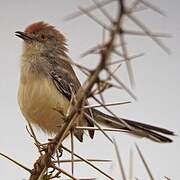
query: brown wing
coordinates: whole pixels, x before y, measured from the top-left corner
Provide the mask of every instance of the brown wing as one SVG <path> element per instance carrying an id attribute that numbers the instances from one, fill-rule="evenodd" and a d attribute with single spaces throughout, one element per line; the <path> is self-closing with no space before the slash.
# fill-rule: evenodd
<path id="1" fill-rule="evenodd" d="M 52 64 L 54 65 L 53 67 L 51 72 L 50 75 L 54 84 L 60 93 L 61 93 L 70 101 L 72 97 L 72 93 L 76 94 L 81 85 L 70 63 L 62 59 L 59 59 L 59 61 L 55 63 Z M 81 141 L 83 140 L 83 130 L 76 130 L 75 133 L 76 137 Z M 88 125 L 89 126 L 93 127 L 94 126 L 92 122 L 88 119 L 82 118 L 82 124 L 85 124 L 83 121 L 86 120 Z M 94 131 L 93 130 L 89 130 L 89 134 L 92 139 L 94 135 Z M 57 64 L 55 65 L 53 64 Z"/>

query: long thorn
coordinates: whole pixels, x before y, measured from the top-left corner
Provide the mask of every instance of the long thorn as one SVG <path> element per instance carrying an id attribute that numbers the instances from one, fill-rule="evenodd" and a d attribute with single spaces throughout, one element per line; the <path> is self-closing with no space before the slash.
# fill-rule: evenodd
<path id="1" fill-rule="evenodd" d="M 143 0 L 139 0 L 140 2 L 146 6 L 159 14 L 163 16 L 167 16 L 166 15 L 160 8 L 156 6 L 151 3 L 150 3 L 147 1 Z"/>
<path id="2" fill-rule="evenodd" d="M 113 180 L 113 178 L 98 168 L 91 163 L 87 160 L 78 155 L 74 153 L 74 157 L 75 156 L 80 159 L 82 160 L 89 165 L 98 171 L 105 176 L 112 180 Z M 70 153 L 72 152 L 69 150 L 69 149 L 64 146 L 62 146 L 63 149 Z"/>
<path id="3" fill-rule="evenodd" d="M 122 46 L 123 56 L 125 60 L 126 65 L 128 73 L 131 86 L 132 87 L 136 86 L 135 85 L 135 81 L 132 67 L 131 63 L 132 62 L 127 60 L 129 59 L 127 47 L 125 43 L 125 38 L 123 33 L 120 33 L 120 43 L 122 44 L 121 48 Z"/>
<path id="4" fill-rule="evenodd" d="M 133 150 L 131 147 L 130 152 L 129 168 L 129 180 L 133 180 Z"/>
<path id="5" fill-rule="evenodd" d="M 121 129 L 115 128 L 100 128 L 104 131 L 105 131 L 109 132 L 107 131 L 112 132 L 128 132 L 128 130 Z M 100 129 L 95 127 L 91 127 L 81 126 L 76 126 L 75 129 L 91 130 L 100 131 Z"/>
<path id="6" fill-rule="evenodd" d="M 154 36 L 150 35 L 152 34 L 149 29 L 134 16 L 127 14 L 128 17 L 138 26 L 153 40 L 156 44 L 160 47 L 168 54 L 172 53 L 171 52 L 169 48 L 164 45 L 161 41 Z"/>
<path id="7" fill-rule="evenodd" d="M 113 139 L 114 145 L 117 157 L 120 170 L 121 174 L 122 174 L 122 178 L 123 180 L 127 180 L 124 169 L 122 161 L 120 156 L 120 152 L 119 152 L 117 144 L 114 138 Z"/>
<path id="8" fill-rule="evenodd" d="M 30 173 L 31 173 L 31 170 L 20 163 L 11 158 L 6 155 L 2 153 L 0 153 L 0 155 L 14 163 L 20 167 L 24 169 Z"/>
<path id="9" fill-rule="evenodd" d="M 84 112 L 85 116 L 93 122 L 105 136 L 111 143 L 113 143 L 112 139 L 108 136 L 108 134 L 104 131 L 103 130 L 94 119 L 90 116 L 88 116 L 90 115 Z"/>
<path id="10" fill-rule="evenodd" d="M 112 73 L 111 72 L 109 69 L 106 69 L 109 74 L 117 81 L 120 85 L 121 86 L 125 89 L 123 90 L 127 90 L 126 91 L 132 98 L 136 100 L 137 99 L 135 95 L 123 84 L 125 83 L 123 83 Z"/>
<path id="11" fill-rule="evenodd" d="M 39 145 L 40 145 L 39 141 L 38 141 L 35 133 L 30 122 L 28 120 L 28 125 L 30 129 L 31 133 L 31 135 L 33 138 L 35 142 L 37 147 L 40 154 L 41 156 L 42 154 L 41 149 Z"/>
<path id="12" fill-rule="evenodd" d="M 87 11 L 84 9 L 79 7 L 80 11 L 81 11 L 94 21 L 101 26 L 107 30 L 111 31 L 111 28 L 109 27 L 100 20 L 96 18 L 98 17 L 95 17 L 95 16 L 91 14 Z"/>
<path id="13" fill-rule="evenodd" d="M 67 176 L 74 180 L 79 180 L 73 176 L 72 176 L 61 168 L 58 167 L 53 164 L 51 164 L 51 167 L 61 172 Z"/>
<path id="14" fill-rule="evenodd" d="M 155 180 L 155 179 L 152 174 L 149 168 L 147 163 L 146 162 L 140 149 L 136 143 L 135 142 L 135 146 L 142 161 L 146 169 L 151 180 Z"/>
<path id="15" fill-rule="evenodd" d="M 128 104 L 132 102 L 130 101 L 125 101 L 127 102 L 121 102 L 113 103 L 103 104 L 107 107 L 110 106 L 114 106 Z M 88 105 L 90 106 L 85 106 L 82 108 L 86 109 L 89 108 L 87 109 L 92 108 L 102 107 L 102 105 Z"/>
<path id="16" fill-rule="evenodd" d="M 109 159 L 105 160 L 107 159 L 103 160 L 105 159 L 87 159 L 87 161 L 92 162 L 104 162 L 104 163 L 108 162 L 112 162 L 112 160 L 107 160 Z M 67 160 L 63 159 L 65 160 L 60 160 L 59 162 L 61 163 L 71 163 L 72 162 L 71 158 L 70 160 Z M 74 163 L 83 162 L 83 160 L 78 159 L 74 159 Z M 59 161 L 52 161 L 54 163 L 58 163 L 58 162 Z"/>
<path id="17" fill-rule="evenodd" d="M 109 14 L 103 7 L 101 4 L 102 3 L 97 2 L 99 1 L 94 0 L 93 1 L 95 4 L 98 10 L 99 9 L 102 13 L 111 23 L 113 23 L 113 19 L 112 18 Z"/>
<path id="18" fill-rule="evenodd" d="M 69 131 L 71 132 L 71 152 L 72 150 L 71 157 L 71 161 L 72 159 L 71 166 L 71 172 L 73 177 L 74 173 L 74 131 L 73 130 Z"/>
<path id="19" fill-rule="evenodd" d="M 82 15 L 83 15 L 85 14 L 80 11 L 77 12 L 73 13 L 64 18 L 64 20 L 71 20 L 78 17 Z M 89 8 L 84 8 L 85 10 L 89 12 L 97 9 L 97 6 L 96 5 L 92 5 L 92 6 L 87 7 Z M 117 1 L 115 0 L 104 0 L 106 1 L 102 1 L 101 4 L 102 7 L 113 2 L 113 1 Z"/>

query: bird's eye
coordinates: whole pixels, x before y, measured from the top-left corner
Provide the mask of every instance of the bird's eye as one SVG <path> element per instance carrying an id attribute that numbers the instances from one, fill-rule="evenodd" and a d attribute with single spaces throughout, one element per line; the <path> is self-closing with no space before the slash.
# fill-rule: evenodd
<path id="1" fill-rule="evenodd" d="M 44 39 L 46 38 L 44 34 L 42 34 L 41 37 L 41 39 L 45 40 Z"/>

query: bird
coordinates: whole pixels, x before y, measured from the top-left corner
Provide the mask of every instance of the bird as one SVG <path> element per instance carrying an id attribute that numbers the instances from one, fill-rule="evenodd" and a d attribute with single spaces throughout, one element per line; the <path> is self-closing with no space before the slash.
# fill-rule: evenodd
<path id="1" fill-rule="evenodd" d="M 23 44 L 20 62 L 20 76 L 18 94 L 18 102 L 21 111 L 26 120 L 42 130 L 49 135 L 56 134 L 61 131 L 66 122 L 66 115 L 72 98 L 78 91 L 82 87 L 69 60 L 67 44 L 65 36 L 53 26 L 41 21 L 33 23 L 26 27 L 24 31 L 16 31 L 15 35 L 23 40 Z M 112 128 L 116 128 L 124 130 L 131 134 L 136 134 L 136 132 L 142 132 L 136 135 L 148 138 L 154 141 L 163 143 L 172 142 L 172 140 L 167 136 L 174 135 L 174 132 L 167 129 L 120 117 L 119 118 L 111 116 L 91 107 L 86 113 L 88 116 L 80 114 L 73 125 L 75 137 L 81 142 L 83 141 L 84 129 L 76 129 L 75 127 L 79 126 L 94 127 L 94 124 L 90 117 L 92 117 L 98 123 Z M 93 139 L 94 135 L 94 130 L 89 128 L 88 132 L 90 137 Z"/>

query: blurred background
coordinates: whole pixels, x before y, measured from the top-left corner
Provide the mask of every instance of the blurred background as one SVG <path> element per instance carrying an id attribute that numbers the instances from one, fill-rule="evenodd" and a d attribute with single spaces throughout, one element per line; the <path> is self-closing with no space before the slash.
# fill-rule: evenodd
<path id="1" fill-rule="evenodd" d="M 69 56 L 76 62 L 92 67 L 97 63 L 98 57 L 94 55 L 84 58 L 80 58 L 81 53 L 92 47 L 98 43 L 102 42 L 102 28 L 86 16 L 81 17 L 68 22 L 63 20 L 64 17 L 73 12 L 78 10 L 79 6 L 86 7 L 94 2 L 87 0 L 69 0 L 63 1 L 55 0 L 51 1 L 35 0 L 28 1 L 18 0 L 14 1 L 6 0 L 2 0 L 0 8 L 0 40 L 0 102 L 0 152 L 4 153 L 30 168 L 38 157 L 38 153 L 33 141 L 29 136 L 25 128 L 26 123 L 19 109 L 17 101 L 17 93 L 19 77 L 19 68 L 22 45 L 22 41 L 14 35 L 15 30 L 23 31 L 27 25 L 39 21 L 45 21 L 54 26 L 66 36 L 69 49 Z M 129 44 L 130 54 L 145 53 L 144 56 L 132 61 L 136 87 L 133 91 L 137 96 L 139 100 L 135 101 L 124 92 L 106 92 L 107 102 L 128 101 L 132 101 L 131 104 L 113 107 L 110 109 L 121 117 L 125 117 L 131 119 L 148 123 L 167 128 L 174 131 L 178 135 L 180 134 L 180 113 L 179 109 L 180 105 L 180 98 L 179 94 L 180 90 L 180 60 L 179 62 L 180 53 L 179 48 L 180 36 L 179 10 L 180 4 L 179 0 L 170 1 L 166 0 L 150 1 L 159 7 L 166 13 L 165 17 L 161 16 L 150 10 L 145 10 L 134 14 L 138 17 L 153 31 L 158 32 L 170 33 L 173 38 L 163 39 L 163 41 L 171 50 L 171 54 L 167 55 L 163 50 L 150 39 L 146 37 L 127 36 L 127 41 Z M 174 180 L 176 180 L 180 178 L 180 141 L 179 137 L 174 137 L 174 142 L 170 144 L 160 144 L 144 139 L 135 138 L 127 134 L 119 133 L 110 133 L 111 136 L 115 137 L 119 148 L 126 172 L 128 175 L 129 157 L 130 150 L 134 151 L 134 176 L 140 179 L 148 179 L 147 173 L 140 159 L 134 146 L 135 141 L 139 145 L 155 178 L 162 179 L 166 176 Z M 112 159 L 113 163 L 99 164 L 97 165 L 117 179 L 121 178 L 117 165 L 115 152 L 113 147 L 109 142 L 99 131 L 92 142 L 88 136 L 85 136 L 83 145 L 75 140 L 75 152 L 88 158 Z M 0 156 L 0 179 L 28 179 L 28 173 L 18 167 Z M 105 179 L 104 177 L 86 165 L 76 164 L 75 177 L 98 177 L 98 179 Z M 120 72 L 119 77 L 129 86 L 125 65 Z M 116 14 L 117 4 L 113 3 L 106 7 L 113 16 Z M 37 133 L 40 140 L 44 141 L 49 137 L 37 129 Z M 139 29 L 131 22 L 127 21 L 127 29 Z M 83 82 L 85 78 L 76 68 L 79 79 Z M 95 11 L 95 15 L 103 19 L 101 13 Z M 70 144 L 69 138 L 63 143 Z M 66 169 L 70 169 L 70 166 L 65 166 Z"/>

